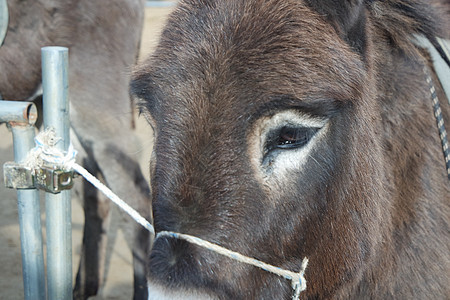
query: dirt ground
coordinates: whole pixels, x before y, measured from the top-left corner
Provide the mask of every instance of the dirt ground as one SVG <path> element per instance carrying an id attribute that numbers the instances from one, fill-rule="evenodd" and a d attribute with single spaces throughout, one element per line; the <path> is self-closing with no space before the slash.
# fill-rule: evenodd
<path id="1" fill-rule="evenodd" d="M 12 137 L 5 125 L 0 125 L 0 132 L 0 251 L 0 299 L 10 300 L 23 299 L 23 289 L 20 242 L 17 211 L 17 199 L 15 190 L 6 189 L 3 184 L 3 164 L 7 161 L 13 161 Z M 120 229 L 121 217 L 115 206 L 112 207 L 112 218 L 107 253 L 108 260 L 106 265 L 105 284 L 97 296 L 89 299 L 132 299 L 132 280 L 131 253 L 126 244 Z M 145 25 L 141 47 L 141 59 L 151 52 L 157 40 L 165 19 L 172 8 L 168 7 L 157 8 L 153 7 L 146 7 Z M 79 257 L 81 246 L 84 217 L 79 199 L 72 199 L 72 225 L 73 279 L 78 267 Z M 147 175 L 149 155 L 144 149 L 148 149 L 148 141 L 149 127 L 142 118 L 138 118 L 137 127 L 141 143 L 142 152 L 133 154 L 139 157 L 143 173 Z M 43 235 L 45 241 L 45 215 L 42 214 Z M 43 202 L 41 200 L 41 211 L 45 211 Z"/>

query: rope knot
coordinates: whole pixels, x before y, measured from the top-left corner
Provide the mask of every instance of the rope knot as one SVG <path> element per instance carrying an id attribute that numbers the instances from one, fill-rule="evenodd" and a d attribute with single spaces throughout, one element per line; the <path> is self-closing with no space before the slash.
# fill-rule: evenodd
<path id="1" fill-rule="evenodd" d="M 69 149 L 65 152 L 57 148 L 56 146 L 62 139 L 56 136 L 56 131 L 52 128 L 48 128 L 38 134 L 35 138 L 36 147 L 29 152 L 24 162 L 24 164 L 34 170 L 46 165 L 56 169 L 61 169 L 67 171 L 72 170 L 75 163 L 77 152 L 70 143 Z"/>
<path id="2" fill-rule="evenodd" d="M 304 273 L 308 263 L 308 259 L 305 257 L 302 262 L 301 269 L 296 275 L 298 276 L 292 277 L 292 287 L 294 290 L 294 294 L 292 298 L 292 300 L 298 300 L 301 292 L 305 290 L 306 290 L 306 281 L 304 278 Z"/>

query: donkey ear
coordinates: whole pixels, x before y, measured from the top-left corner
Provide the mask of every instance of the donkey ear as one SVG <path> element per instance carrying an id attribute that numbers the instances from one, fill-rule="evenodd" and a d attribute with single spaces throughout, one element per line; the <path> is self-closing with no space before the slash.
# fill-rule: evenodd
<path id="1" fill-rule="evenodd" d="M 340 36 L 357 52 L 364 56 L 366 45 L 366 21 L 364 0 L 307 0 L 307 3 L 320 14 L 326 16 L 328 20 L 335 28 Z"/>

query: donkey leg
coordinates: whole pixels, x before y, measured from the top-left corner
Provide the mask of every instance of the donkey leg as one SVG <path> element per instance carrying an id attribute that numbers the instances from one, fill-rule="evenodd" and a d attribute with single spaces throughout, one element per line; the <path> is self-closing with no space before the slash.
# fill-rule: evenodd
<path id="1" fill-rule="evenodd" d="M 72 120 L 75 128 L 77 128 L 77 135 L 83 137 L 83 145 L 88 149 L 89 157 L 96 165 L 95 165 L 103 176 L 106 183 L 115 193 L 129 204 L 151 222 L 150 207 L 149 187 L 140 169 L 137 159 L 126 153 L 136 153 L 135 147 L 139 147 L 138 139 L 133 131 L 120 123 L 110 123 L 115 126 L 103 126 L 101 131 L 92 125 L 90 126 L 80 120 L 84 120 L 76 110 L 72 108 L 73 115 Z M 134 299 L 147 299 L 146 277 L 147 273 L 147 269 L 146 264 L 150 242 L 150 233 L 143 231 L 129 216 L 125 216 L 126 220 L 123 227 L 127 243 L 132 252 L 133 257 L 134 277 Z M 97 233 L 103 236 L 106 226 L 102 226 L 97 223 Z M 86 215 L 86 223 L 90 217 L 91 219 L 91 215 Z M 92 234 L 86 230 L 84 234 Z M 94 212 L 99 209 L 94 206 Z M 103 247 L 104 243 L 98 242 Z M 83 116 L 89 113 L 84 112 Z M 98 276 L 100 281 L 102 276 Z M 104 238 L 99 237 L 101 241 Z M 93 243 L 96 240 L 92 238 Z M 100 258 L 100 254 L 96 257 Z"/>
<path id="2" fill-rule="evenodd" d="M 99 287 L 101 287 L 104 276 L 104 262 L 107 240 L 107 234 L 110 218 L 110 200 L 102 195 L 93 187 L 87 182 L 83 182 L 83 203 L 85 220 L 81 253 L 79 266 L 76 278 L 73 296 L 76 299 L 86 299 L 97 294 Z M 88 168 L 92 174 L 98 173 L 98 168 Z"/>
<path id="3" fill-rule="evenodd" d="M 118 196 L 122 198 L 145 218 L 151 222 L 149 188 L 147 183 L 141 172 L 139 165 L 123 151 L 114 145 L 110 144 L 105 147 L 102 145 L 98 147 L 94 147 L 94 155 L 101 171 L 108 185 Z M 151 239 L 150 233 L 127 215 L 124 215 L 124 224 L 122 229 L 127 243 L 132 253 L 133 259 L 134 285 L 134 299 L 147 299 L 147 286 L 146 281 L 147 269 L 146 262 L 150 245 Z"/>
<path id="4" fill-rule="evenodd" d="M 76 277 L 73 295 L 73 299 L 86 299 L 91 296 L 96 295 L 103 280 L 104 267 L 104 261 L 103 257 L 105 252 L 107 239 L 106 231 L 109 225 L 109 199 L 106 198 L 87 182 L 83 180 L 76 180 L 78 181 L 74 188 L 75 198 L 78 198 L 82 205 L 84 210 L 84 222 L 82 243 L 80 256 L 80 260 Z M 99 174 L 99 169 L 92 157 L 92 152 L 88 147 L 84 147 L 73 130 L 71 130 L 71 140 L 74 146 L 78 151 L 78 157 L 84 167 L 93 174 Z"/>
<path id="5" fill-rule="evenodd" d="M 149 247 L 150 236 L 148 231 L 140 225 L 131 220 L 126 220 L 122 229 L 127 237 L 126 240 L 128 245 L 131 250 L 133 259 L 133 268 L 134 290 L 134 294 L 133 299 L 138 300 L 144 299 L 148 299 L 147 290 L 147 269 L 146 260 L 148 259 Z"/>

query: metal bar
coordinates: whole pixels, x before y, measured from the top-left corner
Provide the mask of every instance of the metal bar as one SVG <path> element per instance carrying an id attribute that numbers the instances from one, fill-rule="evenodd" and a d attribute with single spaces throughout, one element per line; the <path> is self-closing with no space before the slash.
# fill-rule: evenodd
<path id="1" fill-rule="evenodd" d="M 37 111 L 36 107 L 33 102 L 15 101 L 10 101 L 0 100 L 0 123 L 9 122 L 12 126 L 16 123 L 20 123 L 25 124 L 34 125 L 37 119 Z"/>
<path id="2" fill-rule="evenodd" d="M 5 0 L 0 0 L 0 45 L 1 47 L 3 43 L 6 36 L 7 30 L 8 29 L 9 17 L 7 1 Z"/>
<path id="3" fill-rule="evenodd" d="M 159 8 L 172 7 L 176 5 L 177 1 L 158 0 L 154 1 L 156 0 L 152 1 L 146 1 L 145 6 L 148 7 Z"/>
<path id="4" fill-rule="evenodd" d="M 42 232 L 40 216 L 40 208 L 39 193 L 37 189 L 21 189 L 17 190 L 18 200 L 18 209 L 20 232 L 22 260 L 22 266 L 24 289 L 24 297 L 26 300 L 37 299 L 46 300 L 45 275 L 44 260 L 42 238 Z M 31 125 L 12 125 L 11 128 L 13 134 L 14 154 L 16 162 L 20 163 L 24 160 L 28 153 L 34 146 L 35 127 Z"/>
<path id="5" fill-rule="evenodd" d="M 48 297 L 50 300 L 55 299 L 72 299 L 72 266 L 71 227 L 71 206 L 70 191 L 63 191 L 58 194 L 46 193 L 46 218 L 47 240 L 47 276 Z M 56 135 L 63 139 L 56 145 L 60 150 L 67 151 L 70 143 L 69 130 L 68 73 L 68 49 L 61 47 L 44 47 L 42 50 L 42 71 L 44 126 L 46 129 L 51 128 L 55 129 Z"/>

